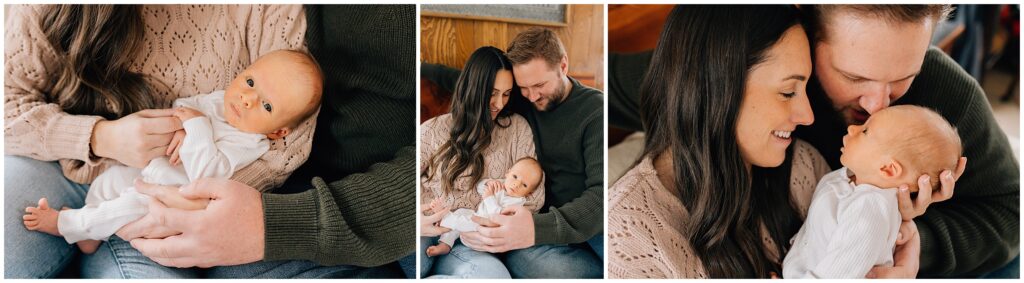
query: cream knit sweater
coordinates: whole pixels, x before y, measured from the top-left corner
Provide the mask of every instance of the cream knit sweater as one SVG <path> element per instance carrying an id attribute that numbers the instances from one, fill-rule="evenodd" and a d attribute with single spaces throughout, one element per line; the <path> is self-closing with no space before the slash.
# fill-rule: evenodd
<path id="1" fill-rule="evenodd" d="M 609 278 L 707 278 L 701 259 L 695 255 L 683 233 L 683 229 L 687 216 L 686 210 L 677 196 L 669 191 L 660 183 L 650 158 L 644 158 L 640 163 L 630 170 L 609 189 L 608 236 Z M 821 155 L 812 146 L 798 139 L 795 145 L 790 184 L 792 195 L 801 217 L 805 217 L 817 182 L 830 169 Z M 765 247 L 774 247 L 773 241 L 765 235 L 764 241 Z M 775 260 L 781 263 L 781 258 L 775 253 Z M 767 231 L 763 229 L 761 233 L 766 235 Z"/>
<path id="2" fill-rule="evenodd" d="M 142 11 L 146 30 L 143 49 L 132 65 L 132 71 L 144 74 L 157 94 L 157 106 L 167 108 L 177 98 L 202 94 L 225 88 L 234 76 L 253 62 L 261 55 L 277 49 L 303 49 L 306 23 L 302 7 L 298 5 L 146 5 Z M 40 26 L 42 5 L 10 6 L 5 25 L 5 154 L 21 155 L 44 161 L 59 160 L 66 177 L 78 183 L 88 183 L 115 161 L 91 157 L 89 144 L 94 125 L 102 117 L 94 116 L 72 115 L 63 112 L 50 95 L 61 57 L 47 41 Z M 315 114 L 286 137 L 272 142 L 270 150 L 257 161 L 235 173 L 232 178 L 264 191 L 279 186 L 287 176 L 306 160 L 310 151 Z"/>
<path id="3" fill-rule="evenodd" d="M 505 174 L 518 159 L 525 157 L 536 158 L 534 139 L 531 129 L 525 118 L 513 113 L 509 126 L 505 128 L 495 127 L 492 133 L 491 144 L 483 152 L 485 163 L 482 179 L 504 179 Z M 452 124 L 451 114 L 446 114 L 431 119 L 421 124 L 420 155 L 421 164 L 426 164 L 434 153 L 438 151 L 443 144 L 449 140 Z M 455 192 L 445 198 L 445 204 L 449 206 L 452 211 L 463 208 L 475 211 L 482 199 L 468 177 L 459 178 L 454 187 Z M 420 178 L 421 188 L 421 205 L 427 205 L 436 198 L 443 195 L 440 179 L 435 175 L 433 179 Z M 538 211 L 543 204 L 545 194 L 543 180 L 540 185 L 526 200 L 525 207 L 534 212 Z M 420 173 L 426 165 L 421 165 Z"/>

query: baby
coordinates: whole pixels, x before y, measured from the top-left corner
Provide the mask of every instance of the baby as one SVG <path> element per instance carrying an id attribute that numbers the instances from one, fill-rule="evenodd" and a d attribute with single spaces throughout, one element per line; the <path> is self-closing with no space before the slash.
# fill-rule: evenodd
<path id="1" fill-rule="evenodd" d="M 95 252 L 101 240 L 106 240 L 123 226 L 140 218 L 148 212 L 149 197 L 139 193 L 133 187 L 134 180 L 140 176 L 147 183 L 166 185 L 184 185 L 201 178 L 228 178 L 235 172 L 260 158 L 270 147 L 270 140 L 284 138 L 303 121 L 317 111 L 322 93 L 322 73 L 312 57 L 300 51 L 280 50 L 262 56 L 232 80 L 225 90 L 175 100 L 175 116 L 181 120 L 185 134 L 178 144 L 174 141 L 169 146 L 170 158 L 162 157 L 154 159 L 142 170 L 125 166 L 112 166 L 97 177 L 91 185 L 83 208 L 55 210 L 49 206 L 45 198 L 40 199 L 37 207 L 26 207 L 23 224 L 29 229 L 64 237 L 68 243 L 76 243 L 84 253 Z M 208 201 L 188 200 L 178 195 L 165 204 L 170 207 L 185 209 L 203 209 Z"/>
<path id="2" fill-rule="evenodd" d="M 503 208 L 525 204 L 527 196 L 531 195 L 542 182 L 543 171 L 536 159 L 525 157 L 517 161 L 506 173 L 504 182 L 495 179 L 483 180 L 478 183 L 477 190 L 481 195 L 482 199 L 476 211 L 468 209 L 459 209 L 444 217 L 440 223 L 441 227 L 453 229 L 441 235 L 438 244 L 430 247 L 426 251 L 427 255 L 432 257 L 449 253 L 455 241 L 459 237 L 461 232 L 468 232 L 477 231 L 478 225 L 471 219 L 474 215 L 485 218 L 499 214 Z M 437 209 L 441 209 L 441 199 L 437 198 L 431 204 L 431 208 L 435 210 L 434 213 L 438 213 Z"/>
<path id="3" fill-rule="evenodd" d="M 817 185 L 804 224 L 792 240 L 792 246 L 783 262 L 783 278 L 863 278 L 873 266 L 892 266 L 894 247 L 902 220 L 897 205 L 897 187 L 908 183 L 912 192 L 917 192 L 916 181 L 919 176 L 927 174 L 934 181 L 943 170 L 954 170 L 962 151 L 961 141 L 955 129 L 937 113 L 923 107 L 904 105 L 889 107 L 872 115 L 863 126 L 850 126 L 843 142 L 841 162 L 845 167 L 825 175 Z"/>

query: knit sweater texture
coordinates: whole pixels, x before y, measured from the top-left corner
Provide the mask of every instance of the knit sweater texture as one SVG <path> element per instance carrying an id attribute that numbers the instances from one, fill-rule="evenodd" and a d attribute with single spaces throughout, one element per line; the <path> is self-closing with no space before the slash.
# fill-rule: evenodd
<path id="1" fill-rule="evenodd" d="M 415 141 L 416 137 L 415 86 L 415 5 L 307 5 L 307 45 L 325 73 L 324 97 L 310 159 L 286 183 L 310 189 L 293 194 L 263 194 L 266 229 L 265 260 L 304 259 L 327 265 L 376 266 L 391 262 L 413 253 L 416 241 Z"/>
<path id="2" fill-rule="evenodd" d="M 546 193 L 543 206 L 540 213 L 534 215 L 535 244 L 563 244 L 584 242 L 603 231 L 604 153 L 603 95 L 600 91 L 582 85 L 570 77 L 572 87 L 567 98 L 552 111 L 538 111 L 531 105 L 510 105 L 514 112 L 520 113 L 529 123 L 533 131 L 538 159 L 544 168 Z M 451 91 L 460 73 L 457 69 L 435 64 L 422 64 L 421 70 L 423 77 L 434 82 L 446 90 Z"/>

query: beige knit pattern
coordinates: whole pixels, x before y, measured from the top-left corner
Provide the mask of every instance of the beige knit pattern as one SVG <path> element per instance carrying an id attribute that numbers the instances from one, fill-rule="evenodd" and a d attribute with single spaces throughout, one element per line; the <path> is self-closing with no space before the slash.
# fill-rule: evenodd
<path id="1" fill-rule="evenodd" d="M 143 8 L 145 27 L 144 47 L 139 56 L 133 60 L 132 70 L 145 75 L 157 95 L 158 107 L 167 108 L 177 98 L 203 94 L 225 88 L 234 76 L 253 62 L 261 55 L 277 49 L 304 49 L 305 19 L 301 5 L 148 5 Z M 100 117 L 75 115 L 63 113 L 50 94 L 61 57 L 48 43 L 40 26 L 42 5 L 11 6 L 5 25 L 5 154 L 21 155 L 44 161 L 59 160 L 67 178 L 80 183 L 89 183 L 108 166 L 116 161 L 90 157 L 89 143 L 93 127 Z M 315 114 L 283 139 L 272 141 L 270 150 L 258 160 L 238 172 L 231 178 L 262 190 L 278 187 L 289 174 L 306 160 L 310 151 L 315 118 Z"/>
<path id="2" fill-rule="evenodd" d="M 504 179 L 505 174 L 518 159 L 525 157 L 536 158 L 534 139 L 532 131 L 527 121 L 519 115 L 511 115 L 511 122 L 507 128 L 495 127 L 492 133 L 491 144 L 483 153 L 485 162 L 482 179 Z M 422 170 L 431 157 L 449 138 L 452 125 L 452 119 L 450 114 L 445 114 L 428 120 L 421 125 L 420 156 Z M 454 193 L 444 198 L 446 205 L 453 211 L 460 208 L 475 210 L 482 199 L 476 191 L 468 175 L 458 179 L 454 187 Z M 440 179 L 436 177 L 429 180 L 420 176 L 421 188 L 421 203 L 425 206 L 438 197 L 443 195 Z M 540 185 L 526 200 L 524 207 L 536 213 L 544 203 L 544 186 L 543 181 Z"/>
<path id="3" fill-rule="evenodd" d="M 645 158 L 610 188 L 608 220 L 609 278 L 707 278 L 701 260 L 696 255 L 682 232 L 688 213 L 679 198 L 660 183 L 650 158 Z M 805 216 L 818 179 L 829 171 L 829 167 L 821 155 L 811 146 L 805 142 L 796 140 L 791 178 L 791 188 L 794 202 L 800 209 L 801 218 Z M 773 241 L 767 235 L 767 229 L 762 229 L 765 246 L 775 253 Z M 776 253 L 774 259 L 781 262 L 780 258 Z"/>

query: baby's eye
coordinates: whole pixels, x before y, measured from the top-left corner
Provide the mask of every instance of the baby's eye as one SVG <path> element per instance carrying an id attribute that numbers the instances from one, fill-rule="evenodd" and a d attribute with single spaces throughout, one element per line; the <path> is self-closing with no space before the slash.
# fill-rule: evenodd
<path id="1" fill-rule="evenodd" d="M 862 130 L 862 134 L 867 134 L 868 131 L 867 128 L 865 128 Z"/>
<path id="2" fill-rule="evenodd" d="M 254 81 L 250 78 L 245 80 L 247 81 L 246 82 L 249 87 L 254 87 Z"/>
<path id="3" fill-rule="evenodd" d="M 272 112 L 272 105 L 268 103 L 262 101 L 263 107 L 267 112 Z"/>
<path id="4" fill-rule="evenodd" d="M 522 184 L 522 187 L 525 188 L 528 186 L 526 184 Z"/>

